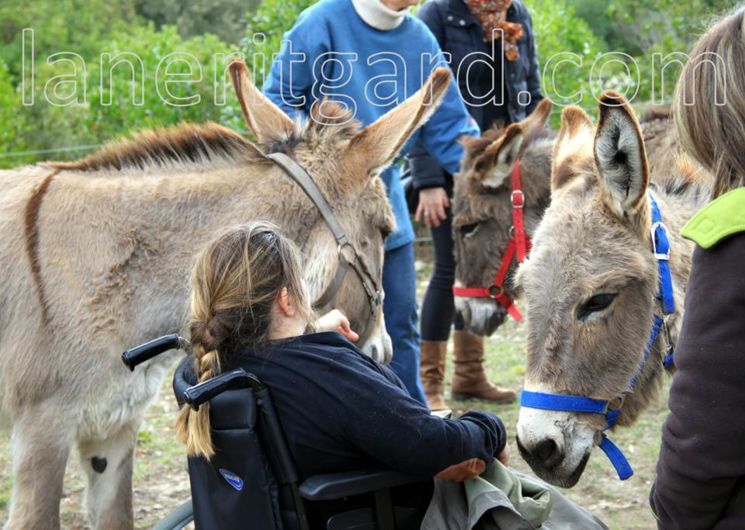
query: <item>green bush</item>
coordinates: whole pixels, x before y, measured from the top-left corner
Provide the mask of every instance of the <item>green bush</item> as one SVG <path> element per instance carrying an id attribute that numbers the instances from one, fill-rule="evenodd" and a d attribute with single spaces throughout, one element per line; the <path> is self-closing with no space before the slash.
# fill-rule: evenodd
<path id="1" fill-rule="evenodd" d="M 11 82 L 10 73 L 5 65 L 0 64 L 0 167 L 5 167 L 31 161 L 31 157 L 8 156 L 12 153 L 19 153 L 28 149 L 21 132 L 26 128 L 26 123 L 18 109 L 20 100 L 17 96 L 16 90 Z"/>
<path id="2" fill-rule="evenodd" d="M 738 4 L 740 0 L 691 0 L 683 2 L 676 0 L 610 0 L 606 3 L 595 0 L 573 0 L 578 15 L 586 20 L 598 38 L 606 42 L 608 50 L 627 53 L 625 62 L 640 75 L 638 79 L 626 79 L 624 84 L 631 94 L 636 93 L 636 102 L 666 103 L 672 94 L 681 66 L 676 60 L 681 58 L 680 53 L 686 54 L 700 35 L 712 22 L 714 18 Z M 618 64 L 610 77 L 617 76 L 623 69 Z"/>
<path id="3" fill-rule="evenodd" d="M 177 26 L 180 37 L 186 39 L 210 33 L 217 35 L 223 42 L 237 43 L 242 36 L 245 25 L 246 13 L 255 11 L 261 0 L 135 0 L 137 12 L 146 19 L 154 22 L 158 29 L 167 25 Z"/>
<path id="4" fill-rule="evenodd" d="M 573 7 L 562 1 L 548 0 L 526 0 L 525 3 L 531 13 L 542 74 L 543 92 L 559 105 L 578 104 L 590 111 L 597 107 L 589 82 L 592 65 L 605 49 L 605 45 L 590 29 L 587 23 L 577 16 Z M 558 113 L 553 119 L 558 121 Z"/>
<path id="5" fill-rule="evenodd" d="M 616 29 L 619 45 L 633 41 L 639 49 L 639 53 L 635 58 L 643 74 L 639 88 L 639 100 L 660 103 L 667 102 L 672 95 L 677 77 L 681 69 L 681 64 L 674 64 L 675 54 L 688 52 L 698 38 L 710 25 L 717 16 L 727 11 L 737 4 L 737 0 L 691 0 L 684 2 L 673 0 L 611 0 L 607 12 Z M 665 72 L 665 82 L 663 86 L 661 74 L 663 60 L 671 65 Z"/>
<path id="6" fill-rule="evenodd" d="M 314 4 L 318 0 L 263 0 L 257 11 L 249 17 L 245 33 L 245 37 L 241 42 L 241 50 L 245 54 L 246 62 L 258 86 L 262 86 L 265 78 L 268 74 L 273 55 L 279 52 L 283 36 L 293 25 L 302 11 Z"/>
<path id="7" fill-rule="evenodd" d="M 145 75 L 140 75 L 138 66 L 137 82 L 132 83 L 132 67 L 120 64 L 109 71 L 107 60 L 97 60 L 89 62 L 90 84 L 90 112 L 86 123 L 100 138 L 110 138 L 129 130 L 173 124 L 183 121 L 219 120 L 220 112 L 219 87 L 226 79 L 222 74 L 223 66 L 220 54 L 227 56 L 229 48 L 216 37 L 209 34 L 183 41 L 175 26 L 163 26 L 159 32 L 151 25 L 113 34 L 101 47 L 114 58 L 123 53 L 131 53 L 141 58 Z M 164 76 L 166 69 L 169 76 L 184 75 L 195 82 L 169 82 Z M 166 61 L 172 61 L 170 66 L 166 68 Z M 101 67 L 104 63 L 103 80 Z"/>
<path id="8" fill-rule="evenodd" d="M 0 5 L 0 155 L 0 167 L 41 159 L 78 157 L 87 150 L 24 156 L 7 156 L 12 153 L 93 146 L 135 129 L 173 124 L 184 120 L 195 121 L 216 120 L 241 131 L 245 124 L 224 73 L 231 49 L 223 42 L 232 40 L 241 25 L 239 11 L 250 12 L 256 0 L 169 0 L 4 0 Z M 545 93 L 560 104 L 577 103 L 590 112 L 597 112 L 596 95 L 609 87 L 635 97 L 636 103 L 670 96 L 679 67 L 668 69 L 665 87 L 660 87 L 659 64 L 653 64 L 654 56 L 687 51 L 714 15 L 735 5 L 737 0 L 606 0 L 524 0 L 533 17 Z M 262 85 L 285 32 L 292 27 L 300 13 L 317 0 L 264 0 L 248 18 L 238 50 L 243 53 L 258 86 Z M 173 52 L 181 52 L 183 61 L 170 67 L 169 74 L 187 73 L 199 63 L 202 80 L 189 84 L 156 84 L 156 70 L 161 60 Z M 33 27 L 36 53 L 34 85 L 22 92 L 21 30 Z M 101 53 L 113 55 L 130 52 L 142 59 L 146 73 L 132 82 L 132 73 L 126 65 L 115 66 L 110 81 L 107 70 L 101 79 Z M 68 59 L 49 63 L 46 57 L 57 52 L 75 52 Z M 34 98 L 34 105 L 22 105 L 22 96 Z M 50 87 L 54 87 L 56 101 L 49 101 Z M 178 106 L 178 97 L 183 102 L 193 101 L 197 104 Z M 226 54 L 223 61 L 215 62 L 215 54 Z M 607 51 L 623 52 L 608 57 Z M 223 40 L 209 33 L 224 35 Z"/>
<path id="9" fill-rule="evenodd" d="M 227 54 L 229 47 L 210 34 L 183 41 L 174 26 L 166 26 L 157 32 L 151 24 L 114 32 L 99 43 L 96 51 L 86 61 L 76 60 L 77 77 L 72 76 L 74 63 L 63 61 L 48 65 L 42 57 L 37 57 L 33 88 L 26 88 L 26 98 L 33 96 L 33 105 L 22 105 L 20 85 L 14 87 L 6 69 L 0 71 L 0 100 L 9 102 L 2 106 L 3 112 L 12 112 L 12 118 L 0 122 L 0 145 L 9 152 L 62 150 L 57 153 L 39 153 L 37 157 L 7 156 L 0 158 L 0 165 L 7 167 L 21 162 L 50 158 L 64 159 L 77 158 L 96 146 L 128 132 L 144 128 L 171 125 L 183 121 L 219 121 L 222 113 L 219 87 L 226 82 L 228 98 L 232 92 L 218 54 Z M 129 59 L 135 68 L 122 64 L 110 67 L 105 54 L 110 54 L 112 65 L 118 58 Z M 194 82 L 173 82 L 178 74 L 187 74 Z M 166 68 L 164 60 L 176 61 Z"/>
<path id="10" fill-rule="evenodd" d="M 20 77 L 22 38 L 22 30 L 27 28 L 34 29 L 34 47 L 37 58 L 45 58 L 50 54 L 63 51 L 75 52 L 86 59 L 97 53 L 103 40 L 114 31 L 126 30 L 133 25 L 141 24 L 142 20 L 136 15 L 132 0 L 3 0 L 0 4 L 0 61 L 6 64 L 11 74 L 16 80 Z"/>

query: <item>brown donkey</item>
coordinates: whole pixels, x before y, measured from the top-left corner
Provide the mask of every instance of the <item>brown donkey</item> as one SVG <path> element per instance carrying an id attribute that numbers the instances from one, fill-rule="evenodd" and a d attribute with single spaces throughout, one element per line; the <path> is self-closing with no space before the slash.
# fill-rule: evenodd
<path id="1" fill-rule="evenodd" d="M 39 165 L 1 172 L 0 219 L 0 275 L 4 281 L 0 299 L 0 393 L 3 408 L 13 419 L 13 493 L 7 529 L 57 529 L 65 465 L 72 446 L 77 445 L 88 480 L 87 501 L 92 526 L 97 528 L 126 529 L 133 527 L 131 489 L 133 449 L 145 407 L 155 395 L 174 357 L 157 358 L 130 374 L 119 359 L 123 349 L 182 327 L 187 308 L 188 278 L 194 255 L 219 228 L 261 218 L 275 223 L 304 250 L 309 295 L 316 300 L 333 280 L 339 263 L 337 244 L 314 204 L 266 153 L 283 152 L 306 168 L 324 194 L 372 278 L 380 285 L 384 237 L 393 229 L 393 218 L 378 171 L 390 164 L 405 141 L 433 112 L 451 80 L 447 69 L 436 70 L 421 91 L 361 131 L 335 106 L 323 108 L 324 124 L 316 120 L 295 123 L 261 94 L 240 62 L 230 67 L 247 123 L 260 142 L 260 147 L 217 125 L 184 125 L 175 129 L 145 133 L 75 163 Z M 370 353 L 390 358 L 390 346 L 380 313 L 373 315 L 366 291 L 356 274 L 348 273 L 334 301 L 360 331 Z"/>
<path id="2" fill-rule="evenodd" d="M 490 287 L 499 269 L 512 234 L 511 175 L 513 163 L 518 157 L 525 205 L 523 210 L 527 235 L 532 235 L 550 201 L 551 155 L 556 135 L 544 127 L 553 106 L 550 101 L 544 99 L 527 119 L 504 128 L 496 128 L 486 132 L 481 138 L 468 141 L 461 171 L 456 179 L 453 204 L 454 220 L 453 224 L 454 250 L 456 262 L 456 287 Z M 672 167 L 679 152 L 677 137 L 667 109 L 657 108 L 646 113 L 641 122 L 642 132 L 647 147 L 652 173 L 658 167 L 665 171 Z M 480 335 L 492 335 L 508 315 L 505 306 L 488 298 L 455 296 L 456 308 L 469 330 Z M 504 294 L 512 301 L 518 296 L 511 279 L 518 263 L 513 259 L 503 285 Z"/>
<path id="3" fill-rule="evenodd" d="M 551 179 L 551 203 L 534 234 L 532 253 L 517 272 L 516 281 L 527 302 L 528 344 L 525 389 L 530 392 L 579 396 L 607 402 L 611 410 L 620 409 L 617 425 L 631 425 L 658 392 L 663 372 L 662 358 L 677 337 L 681 319 L 682 301 L 691 261 L 692 245 L 678 234 L 683 224 L 707 200 L 708 188 L 694 167 L 684 159 L 667 169 L 658 164 L 657 174 L 650 176 L 643 136 L 631 107 L 618 95 L 609 91 L 602 97 L 597 130 L 582 110 L 571 106 L 563 111 L 561 129 L 553 151 Z M 602 442 L 607 419 L 601 414 L 562 412 L 526 407 L 524 402 L 516 429 L 520 452 L 538 475 L 556 485 L 571 487 L 579 480 L 593 447 Z M 652 250 L 651 234 L 653 229 L 649 193 L 657 203 L 670 243 L 669 263 L 675 307 L 664 319 L 670 333 L 651 334 L 653 315 L 663 315 L 656 295 L 660 285 L 657 257 Z M 646 351 L 650 357 L 642 363 Z"/>

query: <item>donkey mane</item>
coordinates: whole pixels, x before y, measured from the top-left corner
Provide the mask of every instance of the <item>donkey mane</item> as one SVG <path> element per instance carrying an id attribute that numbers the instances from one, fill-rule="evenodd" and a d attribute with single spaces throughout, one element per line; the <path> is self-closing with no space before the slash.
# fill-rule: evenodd
<path id="1" fill-rule="evenodd" d="M 648 123 L 653 121 L 662 120 L 668 120 L 672 118 L 672 112 L 670 106 L 655 105 L 648 108 L 640 118 L 640 124 Z"/>
<path id="2" fill-rule="evenodd" d="M 202 124 L 183 123 L 175 127 L 144 130 L 133 134 L 132 139 L 121 139 L 80 160 L 71 162 L 55 162 L 48 165 L 58 170 L 76 170 L 85 172 L 103 170 L 145 169 L 149 167 L 164 167 L 175 164 L 209 162 L 222 158 L 233 159 L 244 157 L 255 158 L 255 150 L 250 142 L 235 132 L 213 122 Z"/>
<path id="3" fill-rule="evenodd" d="M 678 197 L 687 198 L 693 203 L 703 205 L 708 198 L 711 192 L 711 182 L 707 174 L 699 167 L 686 155 L 679 155 L 675 162 L 675 171 L 665 178 L 657 178 L 658 182 L 653 181 L 649 183 L 651 187 L 670 197 Z"/>
<path id="4" fill-rule="evenodd" d="M 70 162 L 52 162 L 45 164 L 56 170 L 74 170 L 88 172 L 103 170 L 122 170 L 133 169 L 142 170 L 154 167 L 167 167 L 189 163 L 195 164 L 215 162 L 222 160 L 256 162 L 259 158 L 255 144 L 233 131 L 212 121 L 204 124 L 184 123 L 173 127 L 142 130 L 133 134 L 131 138 L 120 139 L 103 147 L 98 151 L 79 160 Z M 333 145 L 351 138 L 359 129 L 359 122 L 352 119 L 351 111 L 336 103 L 325 100 L 312 108 L 310 120 L 297 120 L 295 128 L 287 135 L 278 130 L 277 135 L 259 146 L 264 153 L 281 152 L 292 156 L 299 144 L 307 143 L 316 147 L 320 144 Z"/>

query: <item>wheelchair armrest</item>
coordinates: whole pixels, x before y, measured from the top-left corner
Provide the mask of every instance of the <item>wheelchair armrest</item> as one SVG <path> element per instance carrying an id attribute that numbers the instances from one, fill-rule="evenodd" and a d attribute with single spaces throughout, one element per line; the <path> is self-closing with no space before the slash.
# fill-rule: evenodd
<path id="1" fill-rule="evenodd" d="M 299 486 L 300 495 L 304 499 L 314 501 L 326 501 L 339 499 L 345 497 L 357 495 L 423 481 L 431 477 L 418 477 L 391 470 L 366 470 L 349 472 L 313 475 L 302 482 Z"/>

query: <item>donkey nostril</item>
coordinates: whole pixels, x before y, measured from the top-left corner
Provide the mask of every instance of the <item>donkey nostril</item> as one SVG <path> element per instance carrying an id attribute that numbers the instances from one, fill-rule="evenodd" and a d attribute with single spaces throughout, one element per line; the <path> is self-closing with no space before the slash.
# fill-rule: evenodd
<path id="1" fill-rule="evenodd" d="M 377 346 L 373 345 L 371 348 L 371 355 L 372 359 L 377 360 L 375 361 L 379 360 L 378 355 L 378 350 Z"/>
<path id="2" fill-rule="evenodd" d="M 535 457 L 540 461 L 545 468 L 552 468 L 559 464 L 563 458 L 558 446 L 554 440 L 550 439 L 546 439 L 539 442 L 534 448 L 532 452 Z"/>

